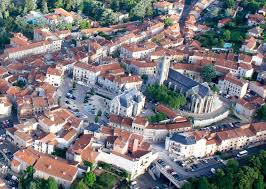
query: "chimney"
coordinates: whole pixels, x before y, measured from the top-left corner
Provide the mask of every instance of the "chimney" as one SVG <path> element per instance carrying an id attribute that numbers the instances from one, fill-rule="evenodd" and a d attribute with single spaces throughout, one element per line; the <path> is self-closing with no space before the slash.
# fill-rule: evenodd
<path id="1" fill-rule="evenodd" d="M 50 163 L 48 166 L 48 169 L 51 169 L 52 167 Z"/>

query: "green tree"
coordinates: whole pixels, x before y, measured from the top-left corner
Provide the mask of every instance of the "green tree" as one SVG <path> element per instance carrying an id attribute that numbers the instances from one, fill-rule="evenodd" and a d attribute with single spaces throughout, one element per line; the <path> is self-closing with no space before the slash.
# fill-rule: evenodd
<path id="1" fill-rule="evenodd" d="M 88 187 L 92 187 L 96 180 L 96 175 L 92 172 L 87 172 L 84 177 L 84 182 Z"/>
<path id="2" fill-rule="evenodd" d="M 98 123 L 99 121 L 99 117 L 97 115 L 95 118 L 95 123 Z"/>
<path id="3" fill-rule="evenodd" d="M 215 67 L 211 64 L 207 64 L 209 65 L 206 65 L 203 67 L 201 71 L 201 75 L 204 81 L 209 82 L 211 82 L 213 78 L 217 77 L 216 76 L 216 72 Z"/>
<path id="4" fill-rule="evenodd" d="M 37 6 L 37 4 L 36 0 L 25 0 L 24 9 L 24 13 L 26 13 L 33 10 L 36 10 Z"/>
<path id="5" fill-rule="evenodd" d="M 185 105 L 186 103 L 186 97 L 179 93 L 173 91 L 167 88 L 166 86 L 162 85 L 154 84 L 156 85 L 150 85 L 147 89 L 145 93 L 149 99 L 158 101 L 172 108 L 177 109 Z"/>
<path id="6" fill-rule="evenodd" d="M 255 180 L 254 189 L 264 189 L 265 187 L 264 181 L 264 177 L 261 175 L 260 174 L 257 180 Z"/>
<path id="7" fill-rule="evenodd" d="M 173 19 L 169 18 L 166 18 L 164 21 L 164 23 L 165 27 L 170 26 L 174 25 L 173 24 Z"/>
<path id="8" fill-rule="evenodd" d="M 101 17 L 100 21 L 101 21 L 102 24 L 106 26 L 118 23 L 118 17 L 116 13 L 114 13 L 112 9 L 107 9 L 103 11 Z"/>
<path id="9" fill-rule="evenodd" d="M 235 6 L 236 4 L 236 0 L 224 0 L 225 9 L 226 8 L 231 8 Z"/>
<path id="10" fill-rule="evenodd" d="M 136 5 L 135 7 L 131 9 L 130 13 L 130 17 L 136 20 L 138 19 L 142 19 L 146 16 L 151 16 L 153 13 L 152 4 L 152 0 L 140 0 Z"/>
<path id="11" fill-rule="evenodd" d="M 46 0 L 42 0 L 41 5 L 41 9 L 42 13 L 46 14 L 50 11 L 48 11 L 47 1 Z"/>
<path id="12" fill-rule="evenodd" d="M 258 116 L 261 120 L 266 121 L 266 105 L 264 105 L 259 109 L 258 114 Z"/>
<path id="13" fill-rule="evenodd" d="M 76 182 L 72 185 L 71 189 L 88 189 L 88 188 L 84 182 L 82 178 L 80 181 Z"/>
<path id="14" fill-rule="evenodd" d="M 145 74 L 141 76 L 141 77 L 145 84 L 147 82 L 149 78 L 148 75 Z"/>
<path id="15" fill-rule="evenodd" d="M 49 177 L 47 181 L 47 188 L 50 189 L 58 189 L 58 185 L 55 179 L 51 177 Z"/>
<path id="16" fill-rule="evenodd" d="M 55 5 L 56 8 L 60 8 L 64 7 L 64 5 L 63 0 L 56 0 Z"/>
<path id="17" fill-rule="evenodd" d="M 223 35 L 226 41 L 229 41 L 231 37 L 231 33 L 230 30 L 225 30 L 223 33 Z"/>
<path id="18" fill-rule="evenodd" d="M 82 29 L 86 29 L 91 28 L 91 23 L 90 22 L 86 20 L 82 20 L 79 25 L 79 28 Z"/>
<path id="19" fill-rule="evenodd" d="M 198 188 L 199 189 L 208 189 L 210 184 L 209 183 L 206 177 L 203 177 L 199 179 Z"/>

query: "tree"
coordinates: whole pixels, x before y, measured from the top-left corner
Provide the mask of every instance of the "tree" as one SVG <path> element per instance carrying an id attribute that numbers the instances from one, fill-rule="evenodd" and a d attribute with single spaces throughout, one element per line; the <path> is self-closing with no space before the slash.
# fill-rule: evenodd
<path id="1" fill-rule="evenodd" d="M 165 27 L 170 26 L 174 25 L 173 24 L 173 19 L 169 18 L 166 18 L 164 21 L 164 23 Z"/>
<path id="2" fill-rule="evenodd" d="M 58 189 L 58 185 L 55 179 L 51 177 L 49 177 L 47 183 L 47 189 Z"/>
<path id="3" fill-rule="evenodd" d="M 24 11 L 24 13 L 26 13 L 33 10 L 36 10 L 37 6 L 37 4 L 36 0 L 25 0 Z"/>
<path id="4" fill-rule="evenodd" d="M 215 79 L 216 75 L 216 71 L 213 65 L 211 64 L 207 64 L 209 65 L 206 65 L 202 68 L 201 73 L 201 75 L 204 81 L 209 82 L 211 82 L 214 77 Z"/>
<path id="5" fill-rule="evenodd" d="M 94 183 L 96 180 L 96 176 L 93 172 L 89 172 L 85 174 L 84 178 L 84 182 L 88 187 L 92 187 Z"/>
<path id="6" fill-rule="evenodd" d="M 62 8 L 64 5 L 63 0 L 56 0 L 55 5 L 56 8 Z"/>
<path id="7" fill-rule="evenodd" d="M 177 109 L 185 105 L 186 103 L 186 97 L 183 95 L 179 93 L 173 91 L 167 88 L 166 86 L 162 85 L 154 84 L 156 85 L 150 85 L 145 92 L 147 96 L 150 100 L 155 100 L 161 102 L 161 103 L 171 107 L 172 108 Z"/>
<path id="8" fill-rule="evenodd" d="M 71 188 L 74 189 L 88 189 L 88 188 L 84 182 L 82 178 L 80 181 L 73 184 Z"/>
<path id="9" fill-rule="evenodd" d="M 97 115 L 95 118 L 95 123 L 98 123 L 99 121 L 99 117 Z"/>
<path id="10" fill-rule="evenodd" d="M 223 33 L 223 35 L 226 41 L 229 41 L 231 37 L 231 33 L 230 30 L 225 30 Z"/>
<path id="11" fill-rule="evenodd" d="M 48 11 L 47 1 L 46 0 L 42 0 L 41 5 L 41 9 L 42 13 L 46 14 L 50 11 Z"/>
<path id="12" fill-rule="evenodd" d="M 141 19 L 141 20 L 146 16 L 151 16 L 153 13 L 152 5 L 152 1 L 150 0 L 140 0 L 136 5 L 135 7 L 131 9 L 130 13 L 130 17 L 135 20 Z"/>
<path id="13" fill-rule="evenodd" d="M 261 175 L 260 174 L 258 178 L 255 182 L 254 189 L 264 189 L 265 187 L 264 181 L 264 177 Z"/>
<path id="14" fill-rule="evenodd" d="M 86 29 L 91 28 L 91 23 L 90 22 L 86 20 L 82 20 L 79 25 L 79 28 L 82 29 Z"/>
<path id="15" fill-rule="evenodd" d="M 149 76 L 145 74 L 141 76 L 141 77 L 145 84 L 148 80 L 149 78 Z"/>
<path id="16" fill-rule="evenodd" d="M 206 177 L 203 177 L 199 179 L 198 188 L 199 189 L 208 189 L 209 187 L 209 183 Z"/>
<path id="17" fill-rule="evenodd" d="M 156 114 L 152 116 L 151 116 L 148 118 L 151 123 L 158 123 L 159 122 L 167 119 L 167 117 L 165 113 L 158 113 Z"/>
<path id="18" fill-rule="evenodd" d="M 232 10 L 234 9 L 228 8 L 225 10 L 225 16 L 228 17 L 234 16 L 233 15 L 234 11 Z"/>
<path id="19" fill-rule="evenodd" d="M 106 26 L 118 23 L 118 17 L 116 13 L 114 13 L 112 9 L 108 9 L 104 10 L 101 16 L 101 20 L 100 18 L 102 24 Z"/>
<path id="20" fill-rule="evenodd" d="M 258 113 L 258 117 L 263 120 L 266 121 L 266 105 L 264 105 L 259 109 Z"/>
<path id="21" fill-rule="evenodd" d="M 236 0 L 224 0 L 225 9 L 226 8 L 231 8 L 235 6 L 236 4 Z"/>
<path id="22" fill-rule="evenodd" d="M 100 109 L 97 113 L 97 116 L 101 117 L 100 116 L 102 115 L 102 111 Z"/>

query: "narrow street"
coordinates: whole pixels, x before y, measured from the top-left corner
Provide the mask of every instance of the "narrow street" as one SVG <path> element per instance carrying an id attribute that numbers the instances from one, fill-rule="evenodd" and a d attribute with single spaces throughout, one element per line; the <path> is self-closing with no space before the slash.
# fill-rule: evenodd
<path id="1" fill-rule="evenodd" d="M 197 0 L 186 0 L 185 6 L 182 13 L 181 17 L 179 21 L 181 35 L 184 36 L 185 22 L 187 18 L 187 17 L 189 14 L 194 5 L 199 1 Z M 189 4 L 186 2 L 190 1 L 190 3 Z"/>

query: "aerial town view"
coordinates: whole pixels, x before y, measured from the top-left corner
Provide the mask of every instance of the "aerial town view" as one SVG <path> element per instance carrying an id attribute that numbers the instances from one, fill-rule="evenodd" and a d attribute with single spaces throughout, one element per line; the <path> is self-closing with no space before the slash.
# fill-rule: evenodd
<path id="1" fill-rule="evenodd" d="M 0 189 L 196 189 L 266 189 L 266 0 L 0 0 Z"/>

